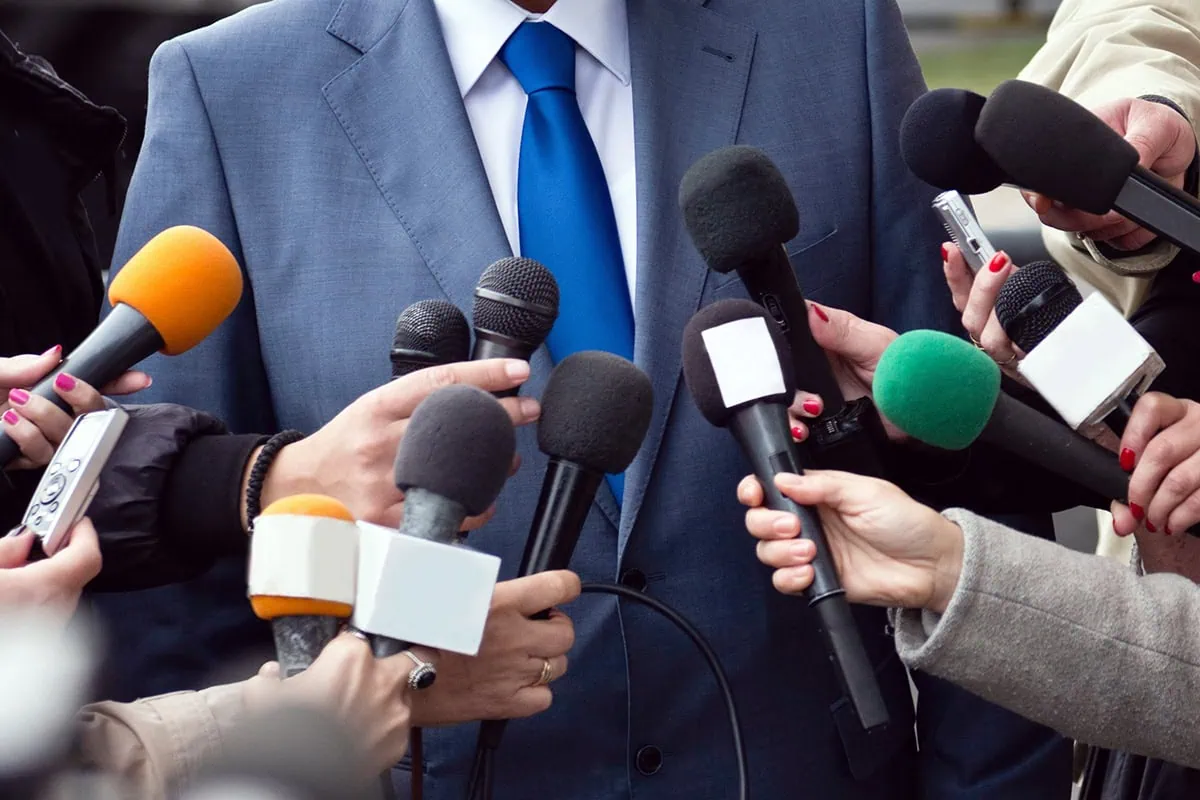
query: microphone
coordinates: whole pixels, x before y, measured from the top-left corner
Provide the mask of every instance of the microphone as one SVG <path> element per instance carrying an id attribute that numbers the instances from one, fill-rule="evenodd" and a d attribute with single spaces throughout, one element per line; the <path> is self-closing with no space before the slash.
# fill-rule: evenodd
<path id="1" fill-rule="evenodd" d="M 1069 277 L 1054 262 L 1040 261 L 1015 271 L 1006 281 L 998 295 L 995 308 L 997 318 L 1009 337 L 1028 355 L 1016 364 L 1019 372 L 1073 429 L 1082 431 L 1104 423 L 1118 435 L 1122 435 L 1137 400 L 1166 366 L 1146 340 L 1097 292 L 1085 301 Z"/>
<path id="2" fill-rule="evenodd" d="M 458 385 L 438 389 L 419 404 L 410 419 L 395 461 L 395 484 L 405 493 L 403 518 L 398 531 L 367 523 L 359 523 L 359 581 L 352 625 L 375 636 L 373 648 L 378 657 L 395 655 L 413 643 L 468 655 L 478 653 L 500 564 L 499 558 L 459 545 L 461 524 L 469 516 L 481 515 L 492 505 L 506 481 L 515 455 L 515 434 L 509 416 L 494 397 L 474 386 Z"/>
<path id="3" fill-rule="evenodd" d="M 978 439 L 1031 462 L 1108 499 L 1125 501 L 1130 476 L 1121 469 L 1114 454 L 1049 417 L 1002 392 L 1000 368 L 987 354 L 960 338 L 939 331 L 919 330 L 905 333 L 892 342 L 881 357 L 873 379 L 873 393 L 880 412 L 899 429 L 917 440 L 949 451 L 964 450 Z"/>
<path id="4" fill-rule="evenodd" d="M 413 304 L 403 311 L 397 321 L 390 357 L 392 380 L 396 379 L 428 367 L 466 361 L 470 351 L 470 329 L 464 315 L 455 305 L 443 300 L 424 300 Z"/>
<path id="5" fill-rule="evenodd" d="M 53 390 L 55 377 L 63 371 L 101 388 L 156 351 L 175 356 L 196 346 L 230 315 L 240 300 L 243 284 L 241 271 L 232 254 L 217 238 L 198 228 L 178 225 L 157 235 L 129 260 L 112 281 L 107 294 L 113 310 L 60 365 L 29 391 L 71 414 L 70 406 Z M 6 434 L 0 433 L 0 467 L 6 466 L 20 454 L 19 446 Z"/>
<path id="6" fill-rule="evenodd" d="M 257 617 L 271 621 L 281 672 L 286 678 L 306 670 L 338 632 L 339 625 L 352 615 L 356 592 L 358 555 L 358 532 L 353 515 L 337 500 L 323 495 L 303 494 L 283 498 L 271 504 L 255 519 L 250 543 L 249 586 L 250 603 Z"/>
<path id="7" fill-rule="evenodd" d="M 963 89 L 942 88 L 928 92 L 915 100 L 903 117 L 900 129 L 900 144 L 902 158 L 912 173 L 922 181 L 946 191 L 957 191 L 969 195 L 986 193 L 1012 181 L 975 141 L 975 127 L 986 100 L 983 96 Z"/>
<path id="8" fill-rule="evenodd" d="M 532 259 L 516 257 L 508 257 L 495 262 L 484 271 L 476 288 L 472 314 L 475 340 L 470 359 L 512 358 L 529 361 L 534 351 L 541 346 L 555 324 L 559 308 L 559 288 L 551 272 L 542 264 Z M 496 393 L 497 397 L 517 396 L 519 388 Z"/>
<path id="9" fill-rule="evenodd" d="M 683 373 L 689 390 L 701 413 L 713 426 L 730 429 L 762 485 L 769 508 L 795 513 L 801 519 L 801 536 L 812 541 L 817 549 L 813 584 L 806 593 L 810 608 L 815 610 L 832 661 L 864 728 L 869 729 L 888 723 L 889 715 L 830 554 L 819 517 L 814 509 L 798 505 L 782 495 L 774 484 L 774 475 L 785 472 L 803 473 L 789 430 L 788 408 L 795 393 L 795 380 L 783 337 L 766 312 L 750 301 L 725 300 L 703 308 L 691 318 L 683 334 Z"/>
<path id="10" fill-rule="evenodd" d="M 678 198 L 691 239 L 711 270 L 722 273 L 737 271 L 752 298 L 766 309 L 785 337 L 796 374 L 804 376 L 804 388 L 821 396 L 824 410 L 810 428 L 823 466 L 877 476 L 883 471 L 870 437 L 884 435 L 868 398 L 847 404 L 824 352 L 814 341 L 809 325 L 807 304 L 783 245 L 799 233 L 798 211 L 784 177 L 764 153 L 751 147 L 735 146 L 715 151 L 697 161 L 682 178 Z"/>
<path id="11" fill-rule="evenodd" d="M 1017 184 L 1094 215 L 1116 211 L 1179 246 L 1200 254 L 1200 202 L 1140 165 L 1137 149 L 1087 109 L 1070 99 L 1047 88 L 1026 81 L 1010 80 L 999 85 L 984 106 L 974 132 L 979 145 Z"/>

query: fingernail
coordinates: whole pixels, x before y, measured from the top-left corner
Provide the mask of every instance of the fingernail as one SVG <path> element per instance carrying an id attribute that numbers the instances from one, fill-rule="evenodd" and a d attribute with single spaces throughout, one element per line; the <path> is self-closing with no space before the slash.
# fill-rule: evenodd
<path id="1" fill-rule="evenodd" d="M 60 389 L 67 391 L 74 389 L 76 385 L 76 382 L 74 378 L 66 373 L 59 373 L 55 379 L 55 386 Z"/>
<path id="2" fill-rule="evenodd" d="M 791 428 L 791 434 L 794 440 L 799 441 L 803 441 L 806 435 L 806 431 L 796 425 Z"/>
<path id="3" fill-rule="evenodd" d="M 1008 263 L 1008 257 L 1003 253 L 997 253 L 992 259 L 989 264 L 989 270 L 993 273 L 998 273 L 1006 267 Z"/>
<path id="4" fill-rule="evenodd" d="M 61 345 L 55 345 L 45 351 L 42 355 L 42 357 L 48 356 L 52 354 L 57 354 L 61 353 Z"/>
<path id="5" fill-rule="evenodd" d="M 820 402 L 814 399 L 807 399 L 802 405 L 803 410 L 809 414 L 818 415 L 821 411 L 821 406 Z"/>
<path id="6" fill-rule="evenodd" d="M 527 420 L 531 421 L 537 419 L 540 414 L 540 405 L 537 400 L 530 398 L 521 398 L 519 406 L 522 416 Z"/>
<path id="7" fill-rule="evenodd" d="M 948 262 L 949 256 L 949 252 L 948 245 L 944 242 L 941 246 L 941 254 L 943 262 Z"/>
<path id="8" fill-rule="evenodd" d="M 821 321 L 825 322 L 829 322 L 829 318 L 823 309 L 818 305 L 813 304 L 813 307 L 816 314 Z"/>
<path id="9" fill-rule="evenodd" d="M 797 540 L 790 548 L 792 553 L 795 557 L 802 558 L 809 557 L 812 553 L 813 543 L 807 540 Z"/>
<path id="10" fill-rule="evenodd" d="M 528 377 L 530 373 L 530 367 L 527 362 L 519 360 L 509 360 L 505 366 L 506 375 L 511 379 L 516 380 L 520 380 Z"/>
<path id="11" fill-rule="evenodd" d="M 1145 515 L 1144 509 L 1139 505 L 1133 502 L 1129 503 L 1129 508 L 1134 518 L 1139 522 L 1143 520 Z"/>
<path id="12" fill-rule="evenodd" d="M 1136 455 L 1130 448 L 1123 448 L 1119 456 L 1119 462 L 1122 469 L 1127 472 L 1131 472 L 1134 470 L 1136 461 Z"/>
<path id="13" fill-rule="evenodd" d="M 1200 270 L 1192 274 L 1192 281 L 1196 283 L 1200 283 Z"/>
<path id="14" fill-rule="evenodd" d="M 1157 529 L 1148 519 L 1145 523 L 1146 530 L 1152 533 L 1156 533 Z"/>
<path id="15" fill-rule="evenodd" d="M 20 418 L 16 412 L 10 409 L 4 412 L 3 417 L 4 422 L 10 425 L 16 425 L 20 420 Z"/>
<path id="16" fill-rule="evenodd" d="M 789 487 L 794 487 L 799 485 L 801 480 L 799 476 L 793 473 L 780 473 L 775 476 L 777 486 L 781 485 Z"/>
<path id="17" fill-rule="evenodd" d="M 1165 535 L 1169 536 L 1173 535 L 1173 533 L 1169 525 L 1168 523 L 1168 525 L 1164 525 L 1164 531 Z"/>
<path id="18" fill-rule="evenodd" d="M 777 519 L 773 526 L 776 533 L 792 533 L 796 528 L 794 518 L 788 517 Z"/>
<path id="19" fill-rule="evenodd" d="M 9 400 L 16 405 L 25 405 L 31 397 L 27 391 L 20 389 L 12 389 L 9 393 Z"/>

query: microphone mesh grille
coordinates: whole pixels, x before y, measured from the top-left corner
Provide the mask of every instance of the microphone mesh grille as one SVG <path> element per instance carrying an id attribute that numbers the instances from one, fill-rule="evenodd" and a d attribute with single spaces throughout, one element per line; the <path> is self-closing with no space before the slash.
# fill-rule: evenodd
<path id="1" fill-rule="evenodd" d="M 1026 352 L 1032 350 L 1082 302 L 1082 296 L 1070 279 L 1057 264 L 1049 261 L 1038 261 L 1017 270 L 1006 280 L 997 297 L 995 311 L 998 320 L 1011 340 Z M 1036 308 L 1028 307 L 1039 298 L 1043 298 L 1044 304 Z"/>
<path id="2" fill-rule="evenodd" d="M 409 306 L 400 316 L 397 322 L 393 344 L 393 348 L 428 352 L 437 357 L 440 363 L 450 363 L 468 360 L 470 347 L 470 329 L 464 315 L 455 305 L 443 300 L 424 300 Z"/>
<path id="3" fill-rule="evenodd" d="M 559 287 L 550 270 L 534 259 L 511 257 L 494 262 L 482 275 L 477 288 L 513 298 L 518 301 L 548 309 L 549 315 L 486 297 L 476 296 L 473 307 L 473 324 L 476 329 L 494 332 L 522 342 L 536 345 L 544 341 L 557 319 L 559 300 Z"/>

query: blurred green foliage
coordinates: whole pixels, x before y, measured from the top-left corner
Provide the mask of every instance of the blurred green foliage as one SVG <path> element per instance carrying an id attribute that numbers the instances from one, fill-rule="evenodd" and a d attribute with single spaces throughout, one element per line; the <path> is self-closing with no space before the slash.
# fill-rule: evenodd
<path id="1" fill-rule="evenodd" d="M 1029 61 L 1045 41 L 1044 34 L 1035 36 L 1016 38 L 1000 38 L 989 41 L 983 37 L 968 37 L 972 41 L 930 43 L 923 46 L 917 41 L 917 55 L 930 89 L 948 87 L 969 89 L 986 96 L 1002 81 L 1015 77 Z"/>

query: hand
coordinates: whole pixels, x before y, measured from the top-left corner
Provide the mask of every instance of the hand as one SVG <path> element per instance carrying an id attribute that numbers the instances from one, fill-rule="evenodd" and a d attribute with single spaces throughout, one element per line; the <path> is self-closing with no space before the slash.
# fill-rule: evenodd
<path id="1" fill-rule="evenodd" d="M 961 571 L 963 544 L 961 529 L 935 511 L 915 501 L 894 485 L 878 479 L 831 471 L 811 471 L 802 476 L 783 474 L 776 476 L 776 484 L 782 493 L 801 505 L 816 506 L 849 601 L 868 604 L 944 611 L 957 585 Z M 763 490 L 755 477 L 749 475 L 738 487 L 739 501 L 751 508 L 746 515 L 747 530 L 760 541 L 757 550 L 759 561 L 775 569 L 773 584 L 783 594 L 799 594 L 806 590 L 814 578 L 811 563 L 816 553 L 812 542 L 796 539 L 800 532 L 800 520 L 794 514 L 763 509 Z"/>
<path id="2" fill-rule="evenodd" d="M 1169 106 L 1151 101 L 1127 98 L 1110 102 L 1091 110 L 1139 151 L 1139 165 L 1159 175 L 1177 188 L 1183 188 L 1186 172 L 1196 153 L 1196 134 L 1190 123 L 1181 115 Z M 1115 212 L 1099 216 L 1068 208 L 1042 195 L 1023 192 L 1027 202 L 1045 225 L 1084 235 L 1119 250 L 1132 251 L 1142 248 L 1154 241 L 1156 235 Z"/>
<path id="3" fill-rule="evenodd" d="M 54 385 L 54 392 L 69 404 L 72 414 L 63 411 L 48 400 L 31 394 L 27 391 L 61 363 L 61 348 L 55 347 L 40 355 L 23 355 L 0 359 L 0 388 L 7 393 L 7 401 L 0 408 L 3 430 L 21 448 L 22 456 L 9 465 L 9 469 L 39 468 L 47 464 L 69 429 L 74 416 L 105 408 L 102 392 L 66 373 L 60 374 Z M 104 394 L 115 395 L 132 393 L 149 387 L 151 380 L 145 373 L 127 372 L 103 389 Z"/>
<path id="4" fill-rule="evenodd" d="M 1183 532 L 1200 521 L 1200 405 L 1190 400 L 1180 400 L 1158 392 L 1150 392 L 1143 396 L 1136 405 L 1121 440 L 1120 462 L 1128 471 L 1132 471 L 1128 495 L 1129 505 L 1114 503 L 1112 507 L 1114 531 L 1123 536 L 1135 532 L 1143 522 L 1148 533 L 1161 532 L 1168 536 Z"/>
<path id="5" fill-rule="evenodd" d="M 324 708 L 334 713 L 357 738 L 372 772 L 384 772 L 401 759 L 407 750 L 411 721 L 411 691 L 406 682 L 415 665 L 405 654 L 398 654 L 382 659 L 376 658 L 365 641 L 349 633 L 342 633 L 327 645 L 310 667 L 302 673 L 281 681 L 278 662 L 269 662 L 245 685 L 243 692 L 247 707 L 252 709 L 271 704 L 288 703 Z M 412 652 L 422 659 L 436 664 L 437 656 L 425 648 L 413 647 Z"/>
<path id="6" fill-rule="evenodd" d="M 579 578 L 572 572 L 553 571 L 497 584 L 479 654 L 473 657 L 442 652 L 438 666 L 438 679 L 432 687 L 414 695 L 414 724 L 425 726 L 451 725 L 467 721 L 529 717 L 547 710 L 552 703 L 552 691 L 549 685 L 538 685 L 546 659 L 551 663 L 551 681 L 563 677 L 568 667 L 567 653 L 575 641 L 572 621 L 560 611 L 553 610 L 548 620 L 530 620 L 530 616 L 578 598 L 581 588 Z"/>
<path id="7" fill-rule="evenodd" d="M 66 545 L 51 557 L 31 564 L 27 562 L 34 539 L 33 533 L 24 532 L 14 537 L 0 538 L 0 606 L 34 606 L 48 609 L 68 617 L 74 612 L 83 587 L 100 573 L 101 555 L 97 534 L 90 520 L 84 518 L 79 521 L 69 533 Z"/>
<path id="8" fill-rule="evenodd" d="M 827 354 L 836 379 L 845 399 L 849 401 L 870 395 L 874 373 L 880 357 L 893 340 L 897 338 L 897 334 L 884 326 L 866 321 L 846 311 L 808 302 L 809 324 L 815 341 Z M 800 441 L 807 437 L 808 429 L 804 420 L 820 416 L 824 402 L 819 396 L 806 392 L 798 392 L 790 410 L 793 437 Z M 902 440 L 907 437 L 884 418 L 885 429 L 892 440 Z"/>
<path id="9" fill-rule="evenodd" d="M 454 384 L 470 384 L 492 393 L 520 386 L 529 376 L 529 364 L 520 360 L 496 359 L 446 365 L 421 370 L 393 381 L 363 395 L 312 436 L 282 449 L 265 478 L 261 499 L 262 508 L 276 499 L 298 493 L 322 493 L 342 501 L 356 518 L 390 527 L 398 527 L 402 514 L 403 493 L 394 485 L 393 471 L 396 454 L 408 420 L 421 401 L 438 389 Z M 541 407 L 534 398 L 516 397 L 500 400 L 516 426 L 537 421 Z M 465 531 L 480 527 L 492 515 L 490 510 L 483 515 L 466 521 Z M 245 526 L 245 487 L 254 461 L 251 457 L 243 484 L 243 522 Z"/>
<path id="10" fill-rule="evenodd" d="M 942 245 L 945 277 L 951 290 L 954 306 L 962 315 L 962 324 L 972 339 L 1012 377 L 1020 379 L 1015 362 L 1025 355 L 1009 338 L 999 322 L 994 311 L 996 300 L 1004 283 L 1017 270 L 1005 252 L 999 253 L 973 277 L 959 248 L 950 242 Z"/>

